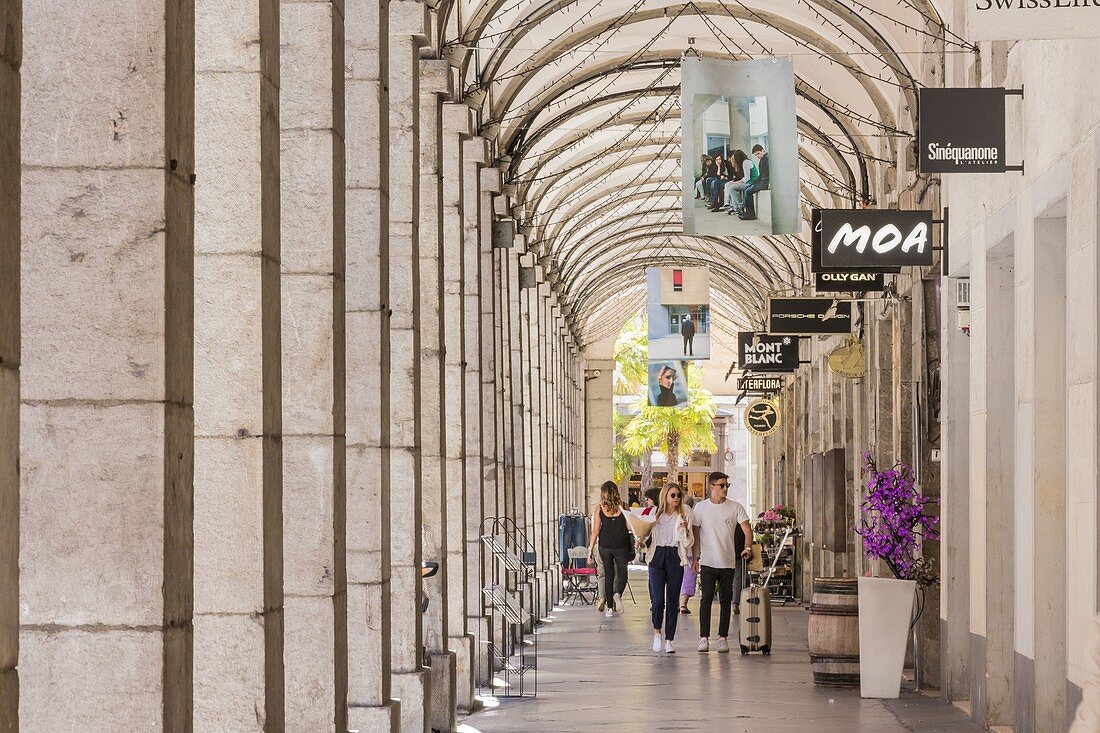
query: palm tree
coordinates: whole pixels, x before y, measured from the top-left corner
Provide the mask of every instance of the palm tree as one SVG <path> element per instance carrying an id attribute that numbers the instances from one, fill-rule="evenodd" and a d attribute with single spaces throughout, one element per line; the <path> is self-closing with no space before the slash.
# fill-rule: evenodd
<path id="1" fill-rule="evenodd" d="M 645 405 L 623 430 L 624 450 L 635 455 L 650 453 L 654 450 L 661 450 L 667 457 L 669 476 L 671 481 L 678 471 L 680 456 L 698 450 L 717 451 L 713 430 L 713 421 L 717 408 L 713 394 L 703 388 L 701 374 L 698 369 L 689 369 L 687 374 L 689 402 L 683 408 L 667 408 Z M 643 490 L 648 487 L 643 475 Z"/>

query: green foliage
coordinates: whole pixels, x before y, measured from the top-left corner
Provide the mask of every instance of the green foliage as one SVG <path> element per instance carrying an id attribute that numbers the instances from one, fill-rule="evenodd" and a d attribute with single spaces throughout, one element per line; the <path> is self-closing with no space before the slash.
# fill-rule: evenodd
<path id="1" fill-rule="evenodd" d="M 648 382 L 648 327 L 646 317 L 640 317 L 632 320 L 625 324 L 615 344 L 614 358 L 618 365 L 614 380 L 614 394 L 621 396 L 634 394 Z"/>
<path id="2" fill-rule="evenodd" d="M 670 465 L 678 456 L 696 450 L 717 451 L 712 422 L 717 410 L 713 394 L 703 388 L 700 370 L 689 367 L 687 376 L 689 400 L 687 405 L 681 408 L 667 408 L 645 405 L 623 430 L 623 442 L 626 451 L 633 455 L 640 455 L 647 451 L 660 450 L 669 455 Z M 676 449 L 670 452 L 670 447 Z"/>

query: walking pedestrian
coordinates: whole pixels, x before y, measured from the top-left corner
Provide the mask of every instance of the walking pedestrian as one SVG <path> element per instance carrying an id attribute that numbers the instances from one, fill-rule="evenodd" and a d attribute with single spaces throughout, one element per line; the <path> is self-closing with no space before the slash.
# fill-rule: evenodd
<path id="1" fill-rule="evenodd" d="M 683 351 L 685 356 L 693 356 L 693 342 L 696 332 L 696 327 L 689 314 L 685 314 L 682 319 L 680 327 L 680 331 L 683 341 Z"/>
<path id="2" fill-rule="evenodd" d="M 623 511 L 622 502 L 617 484 L 612 481 L 605 481 L 601 487 L 601 501 L 593 510 L 593 529 L 588 550 L 589 561 L 592 559 L 593 549 L 598 540 L 600 558 L 603 564 L 604 576 L 604 599 L 608 601 L 605 616 L 609 618 L 616 613 L 621 614 L 623 610 L 621 595 L 626 588 L 627 581 L 628 563 L 633 550 L 633 543 Z"/>
<path id="3" fill-rule="evenodd" d="M 649 587 L 651 603 L 651 615 L 654 632 L 652 647 L 655 652 L 674 653 L 673 642 L 677 626 L 678 616 L 676 604 L 683 580 L 684 566 L 689 564 L 694 540 L 692 511 L 684 505 L 682 491 L 679 485 L 670 482 L 660 494 L 655 525 L 651 531 L 652 543 L 652 557 L 649 564 Z M 662 626 L 664 632 L 662 645 Z"/>
<path id="4" fill-rule="evenodd" d="M 717 585 L 720 606 L 717 652 L 729 653 L 728 637 L 738 556 L 735 541 L 735 529 L 739 524 L 747 537 L 753 537 L 748 514 L 743 505 L 727 498 L 729 483 L 728 474 L 713 471 L 708 477 L 710 497 L 694 507 L 694 566 L 700 577 L 701 594 L 699 623 L 700 631 L 699 652 L 708 652 L 711 623 L 711 611 Z M 751 556 L 751 547 L 744 547 L 740 557 Z"/>
<path id="5" fill-rule="evenodd" d="M 696 558 L 693 553 L 689 562 L 684 568 L 684 575 L 681 587 L 679 603 L 680 614 L 691 614 L 690 610 L 687 605 L 689 599 L 695 595 L 696 589 L 698 582 L 698 576 L 694 568 L 694 564 Z M 687 508 L 693 509 L 695 505 L 695 499 L 692 493 L 685 490 L 683 498 L 683 501 Z M 694 554 L 694 545 L 691 550 Z"/>

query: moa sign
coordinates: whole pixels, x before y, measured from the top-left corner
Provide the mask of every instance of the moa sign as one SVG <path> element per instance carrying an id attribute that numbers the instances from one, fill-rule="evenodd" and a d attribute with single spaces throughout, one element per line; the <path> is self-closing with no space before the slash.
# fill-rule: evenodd
<path id="1" fill-rule="evenodd" d="M 830 209 L 821 211 L 821 263 L 823 270 L 877 268 L 907 266 L 930 266 L 933 260 L 932 227 L 932 211 L 920 211 L 857 209 L 853 210 Z"/>

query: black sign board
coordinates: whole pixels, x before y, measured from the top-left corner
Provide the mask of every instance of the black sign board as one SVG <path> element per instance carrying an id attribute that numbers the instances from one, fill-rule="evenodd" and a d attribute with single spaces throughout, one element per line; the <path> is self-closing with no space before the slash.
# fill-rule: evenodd
<path id="1" fill-rule="evenodd" d="M 777 393 L 781 391 L 783 387 L 783 377 L 779 376 L 758 375 L 746 374 L 741 377 L 738 383 L 738 391 L 743 392 L 769 395 Z"/>
<path id="2" fill-rule="evenodd" d="M 822 270 L 858 268 L 874 268 L 908 266 L 928 266 L 932 264 L 932 211 L 912 211 L 881 209 L 826 209 L 821 211 L 820 252 Z"/>
<path id="3" fill-rule="evenodd" d="M 852 329 L 852 302 L 833 298 L 769 298 L 768 329 L 769 334 L 841 334 L 850 333 Z"/>
<path id="4" fill-rule="evenodd" d="M 1005 102 L 1006 92 L 1004 88 L 924 88 L 919 90 L 918 146 L 919 169 L 921 173 L 952 173 L 1005 172 L 1007 168 L 1005 159 L 1006 125 Z"/>
<path id="5" fill-rule="evenodd" d="M 790 336 L 775 336 L 751 332 L 739 332 L 738 337 L 738 364 L 741 369 L 748 372 L 793 372 L 797 370 L 799 360 L 798 339 Z"/>
<path id="6" fill-rule="evenodd" d="M 811 272 L 816 273 L 822 272 L 826 269 L 822 266 L 821 221 L 821 209 L 811 209 Z M 860 271 L 867 272 L 900 273 L 901 267 L 843 268 L 849 272 Z"/>
<path id="7" fill-rule="evenodd" d="M 817 292 L 858 292 L 881 291 L 885 290 L 885 275 L 880 272 L 850 271 L 836 271 L 815 272 L 815 288 Z"/>

